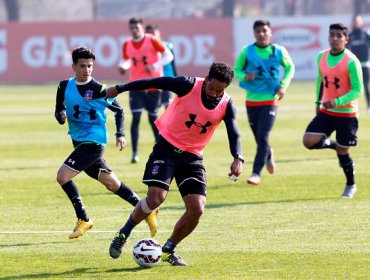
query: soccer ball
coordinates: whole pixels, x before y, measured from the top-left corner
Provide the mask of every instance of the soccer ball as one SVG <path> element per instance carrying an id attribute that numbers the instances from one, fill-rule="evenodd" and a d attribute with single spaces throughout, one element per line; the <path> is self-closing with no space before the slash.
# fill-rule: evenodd
<path id="1" fill-rule="evenodd" d="M 133 250 L 133 257 L 135 261 L 139 266 L 144 267 L 152 267 L 156 266 L 160 263 L 162 256 L 162 250 L 161 246 L 156 240 L 149 238 L 145 238 L 141 240 L 140 240 L 134 245 Z"/>

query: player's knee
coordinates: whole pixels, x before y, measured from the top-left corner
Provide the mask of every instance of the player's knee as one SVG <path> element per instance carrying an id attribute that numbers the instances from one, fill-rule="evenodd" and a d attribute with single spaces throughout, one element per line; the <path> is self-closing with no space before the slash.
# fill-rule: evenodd
<path id="1" fill-rule="evenodd" d="M 204 211 L 204 206 L 200 205 L 194 205 L 196 206 L 189 207 L 187 210 L 188 213 L 194 218 L 198 219 L 203 215 Z"/>
<path id="2" fill-rule="evenodd" d="M 309 143 L 311 142 L 303 141 L 303 146 L 306 148 L 311 150 L 313 148 L 311 144 Z"/>
<path id="3" fill-rule="evenodd" d="M 311 139 L 305 135 L 303 138 L 303 143 L 304 147 L 311 150 L 312 149 L 313 149 L 315 143 L 313 143 Z"/>
<path id="4" fill-rule="evenodd" d="M 140 203 L 140 207 L 143 212 L 148 214 L 152 212 L 154 210 L 159 207 L 161 203 L 152 199 L 150 201 L 147 196 L 146 198 L 142 199 L 139 203 Z"/>
<path id="5" fill-rule="evenodd" d="M 106 188 L 108 190 L 114 193 L 116 193 L 118 190 L 120 186 L 120 181 L 110 174 L 104 174 L 104 176 L 99 176 L 99 180 Z"/>
<path id="6" fill-rule="evenodd" d="M 108 191 L 110 191 L 114 193 L 116 193 L 118 191 L 119 185 L 115 184 L 117 183 L 110 182 L 108 182 L 105 184 L 104 185 Z"/>
<path id="7" fill-rule="evenodd" d="M 121 182 L 111 170 L 106 169 L 102 169 L 97 178 L 93 177 L 96 179 L 105 186 L 107 190 L 112 192 L 116 193 L 121 185 Z"/>
<path id="8" fill-rule="evenodd" d="M 149 190 L 148 195 L 145 200 L 148 206 L 151 210 L 153 210 L 159 207 L 164 201 L 166 197 L 167 193 L 167 191 L 157 189 L 159 190 L 154 191 L 150 191 Z"/>
<path id="9" fill-rule="evenodd" d="M 198 220 L 200 219 L 204 212 L 205 211 L 200 208 L 196 208 L 194 209 L 189 209 L 188 214 L 189 212 L 189 214 L 194 220 Z"/>
<path id="10" fill-rule="evenodd" d="M 61 177 L 59 176 L 58 175 L 57 173 L 56 180 L 58 183 L 58 184 L 62 186 L 64 183 Z"/>
<path id="11" fill-rule="evenodd" d="M 162 196 L 153 196 L 149 197 L 149 195 L 146 199 L 147 204 L 150 209 L 153 210 L 157 208 L 163 203 L 164 199 Z"/>
<path id="12" fill-rule="evenodd" d="M 59 170 L 56 177 L 56 181 L 62 186 L 63 185 L 69 181 L 70 181 L 70 178 L 68 178 Z"/>

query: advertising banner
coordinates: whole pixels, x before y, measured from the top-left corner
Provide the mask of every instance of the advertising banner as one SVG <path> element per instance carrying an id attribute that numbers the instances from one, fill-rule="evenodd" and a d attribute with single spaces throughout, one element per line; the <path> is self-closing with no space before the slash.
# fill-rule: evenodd
<path id="1" fill-rule="evenodd" d="M 0 83 L 33 83 L 57 81 L 72 76 L 70 51 L 76 47 L 86 45 L 92 48 L 96 55 L 96 60 L 94 70 L 94 76 L 99 80 L 126 80 L 128 75 L 123 77 L 119 75 L 117 68 L 122 56 L 121 48 L 123 41 L 130 36 L 127 21 L 95 21 L 93 22 L 44 23 L 14 23 L 0 24 Z M 211 63 L 216 60 L 220 60 L 233 64 L 233 54 L 232 23 L 231 19 L 185 19 L 183 20 L 148 20 L 143 24 L 157 24 L 161 31 L 163 39 L 173 41 L 177 67 L 179 75 L 192 75 L 205 76 Z"/>

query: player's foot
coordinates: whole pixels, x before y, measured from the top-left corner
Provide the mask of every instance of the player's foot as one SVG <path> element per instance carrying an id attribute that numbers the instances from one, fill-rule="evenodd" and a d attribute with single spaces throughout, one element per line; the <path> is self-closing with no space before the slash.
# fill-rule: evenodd
<path id="1" fill-rule="evenodd" d="M 274 159 L 274 153 L 273 149 L 270 149 L 270 158 L 267 159 L 266 164 L 267 171 L 271 174 L 273 174 L 274 173 L 276 169 L 276 165 Z"/>
<path id="2" fill-rule="evenodd" d="M 147 223 L 150 229 L 151 238 L 155 236 L 157 232 L 159 227 L 158 224 L 157 216 L 158 216 L 159 209 L 158 208 L 154 210 L 153 210 L 145 220 Z"/>
<path id="3" fill-rule="evenodd" d="M 248 184 L 257 185 L 260 183 L 260 176 L 254 173 L 252 173 L 252 174 L 247 180 L 247 182 Z"/>
<path id="4" fill-rule="evenodd" d="M 111 243 L 109 250 L 109 253 L 111 257 L 115 259 L 119 257 L 121 255 L 123 246 L 126 242 L 127 239 L 125 235 L 121 233 L 117 232 L 114 238 Z"/>
<path id="5" fill-rule="evenodd" d="M 169 253 L 163 252 L 162 256 L 162 260 L 169 263 L 173 266 L 187 266 L 187 263 L 183 260 L 177 255 L 176 256 L 175 252 Z"/>
<path id="6" fill-rule="evenodd" d="M 367 108 L 367 113 L 370 114 L 370 107 Z"/>
<path id="7" fill-rule="evenodd" d="M 69 239 L 72 239 L 77 238 L 81 236 L 88 230 L 94 226 L 93 222 L 90 218 L 89 221 L 85 221 L 81 219 L 78 219 L 75 227 L 72 233 L 69 235 Z"/>
<path id="8" fill-rule="evenodd" d="M 134 164 L 139 162 L 139 156 L 137 155 L 133 155 L 131 159 L 131 163 Z"/>
<path id="9" fill-rule="evenodd" d="M 355 183 L 354 185 L 346 185 L 343 193 L 341 196 L 341 198 L 348 199 L 352 199 L 356 193 L 357 192 L 357 188 Z"/>

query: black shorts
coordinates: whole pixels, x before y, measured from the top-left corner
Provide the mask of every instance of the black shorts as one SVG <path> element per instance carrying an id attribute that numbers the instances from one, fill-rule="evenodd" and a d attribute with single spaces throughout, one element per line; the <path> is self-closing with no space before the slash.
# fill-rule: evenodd
<path id="1" fill-rule="evenodd" d="M 206 171 L 203 164 L 203 159 L 197 155 L 179 150 L 166 141 L 162 136 L 154 148 L 146 164 L 145 172 L 143 178 L 143 183 L 149 186 L 159 187 L 168 191 L 173 178 L 175 178 L 178 187 L 181 195 L 183 197 L 189 194 L 198 194 L 206 196 Z"/>
<path id="2" fill-rule="evenodd" d="M 129 103 L 131 111 L 132 112 L 142 112 L 144 109 L 147 110 L 149 114 L 156 115 L 161 105 L 161 92 L 159 91 L 130 91 L 129 94 Z"/>
<path id="3" fill-rule="evenodd" d="M 172 94 L 172 92 L 171 91 L 163 90 L 161 94 L 161 104 L 164 105 L 169 105 L 171 100 Z"/>
<path id="4" fill-rule="evenodd" d="M 319 112 L 315 117 L 310 123 L 307 128 L 305 134 L 322 134 L 328 137 L 332 134 L 332 132 L 336 131 L 336 140 L 338 145 L 344 147 L 357 146 L 357 141 L 358 119 L 355 117 L 348 118 L 346 117 L 336 117 L 332 116 Z"/>
<path id="5" fill-rule="evenodd" d="M 89 142 L 85 142 L 81 143 L 74 142 L 75 149 L 65 161 L 64 164 L 74 171 L 79 172 L 84 171 L 89 176 L 97 180 L 98 180 L 100 172 L 104 172 L 109 174 L 113 172 L 102 157 L 104 152 L 104 146 Z"/>

